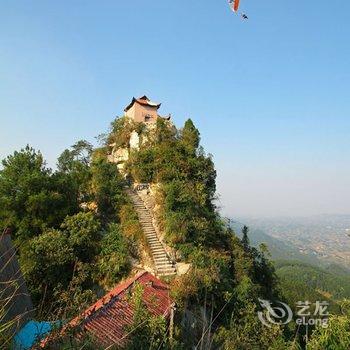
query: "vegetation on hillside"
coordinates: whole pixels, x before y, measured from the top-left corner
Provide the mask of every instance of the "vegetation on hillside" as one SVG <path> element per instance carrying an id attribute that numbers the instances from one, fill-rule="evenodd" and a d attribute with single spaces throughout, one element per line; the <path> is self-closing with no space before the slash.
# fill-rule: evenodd
<path id="1" fill-rule="evenodd" d="M 123 191 L 125 183 L 116 165 L 106 160 L 110 147 L 128 147 L 128 139 L 134 130 L 140 134 L 142 142 L 139 149 L 132 149 L 126 168 L 132 181 L 153 183 L 157 188 L 156 200 L 159 225 L 165 234 L 166 243 L 176 252 L 177 260 L 192 264 L 189 272 L 170 281 L 172 295 L 177 305 L 174 334 L 171 342 L 164 320 L 152 318 L 145 311 L 138 292 L 131 301 L 135 306 L 134 326 L 145 325 L 130 335 L 129 348 L 198 349 L 296 349 L 306 344 L 302 339 L 303 331 L 290 326 L 276 325 L 268 329 L 257 319 L 257 312 L 262 309 L 258 299 L 291 302 L 298 298 L 309 298 L 310 293 L 298 294 L 306 284 L 316 298 L 329 294 L 336 304 L 348 291 L 337 289 L 338 279 L 322 271 L 300 264 L 279 264 L 276 270 L 265 244 L 255 248 L 250 244 L 248 228 L 244 227 L 240 237 L 222 220 L 215 205 L 216 175 L 212 157 L 206 154 L 200 144 L 200 134 L 191 120 L 187 120 L 183 128 L 178 130 L 160 117 L 154 129 L 146 130 L 142 124 L 130 123 L 122 117 L 112 123 L 112 128 L 104 147 L 95 150 L 85 141 L 78 142 L 59 157 L 56 172 L 46 167 L 42 154 L 28 147 L 5 158 L 0 175 L 0 221 L 4 227 L 11 227 L 18 250 L 19 258 L 30 291 L 39 312 L 38 317 L 68 319 L 74 316 L 93 301 L 101 290 L 110 288 L 130 273 L 133 261 L 139 258 L 139 247 L 145 242 L 137 217 Z M 329 332 L 316 328 L 307 349 L 321 349 L 320 344 L 336 349 L 347 349 L 349 342 L 349 313 L 341 312 L 331 318 Z M 75 344 L 73 348 L 91 348 L 91 339 L 82 339 L 90 344 Z M 342 337 L 337 336 L 342 329 Z"/>
<path id="2" fill-rule="evenodd" d="M 124 233 L 122 227 L 128 219 L 127 215 L 119 215 L 128 203 L 123 193 L 124 182 L 115 164 L 107 162 L 104 151 L 100 149 L 93 151 L 92 146 L 85 141 L 79 141 L 72 148 L 65 150 L 59 158 L 56 171 L 47 168 L 41 153 L 28 146 L 3 160 L 3 168 L 0 173 L 0 221 L 3 226 L 11 228 L 19 256 L 19 261 L 38 313 L 38 317 L 53 319 L 63 317 L 72 317 L 96 298 L 96 293 L 102 288 L 113 285 L 123 277 L 128 275 L 131 269 L 131 258 L 137 256 L 138 249 L 129 231 Z"/>
<path id="3" fill-rule="evenodd" d="M 305 293 L 304 297 L 309 297 L 311 301 L 313 292 L 318 298 L 321 294 L 325 298 L 335 301 L 350 297 L 350 275 L 346 274 L 347 275 L 340 274 L 335 271 L 328 270 L 297 261 L 276 261 L 276 271 L 281 283 L 286 284 L 286 290 L 289 289 L 289 293 L 293 293 L 293 288 L 287 288 L 287 286 L 291 287 L 292 283 L 302 283 L 305 287 Z M 303 296 L 300 294 L 299 298 Z"/>

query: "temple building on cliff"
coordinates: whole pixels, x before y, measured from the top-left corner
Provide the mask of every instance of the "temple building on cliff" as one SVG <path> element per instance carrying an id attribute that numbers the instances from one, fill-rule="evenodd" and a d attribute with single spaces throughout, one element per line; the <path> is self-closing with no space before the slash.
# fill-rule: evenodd
<path id="1" fill-rule="evenodd" d="M 155 128 L 157 120 L 161 118 L 172 125 L 170 121 L 171 117 L 169 113 L 168 117 L 159 115 L 158 111 L 162 103 L 153 102 L 145 95 L 138 98 L 133 97 L 130 103 L 125 107 L 124 112 L 125 112 L 124 117 L 135 123 L 143 123 L 149 131 Z M 114 143 L 110 145 L 111 151 L 108 157 L 109 161 L 116 163 L 121 171 L 124 169 L 125 162 L 129 159 L 130 151 L 134 149 L 139 149 L 140 145 L 145 139 L 141 140 L 141 135 L 135 130 L 131 132 L 128 147 L 116 147 Z"/>

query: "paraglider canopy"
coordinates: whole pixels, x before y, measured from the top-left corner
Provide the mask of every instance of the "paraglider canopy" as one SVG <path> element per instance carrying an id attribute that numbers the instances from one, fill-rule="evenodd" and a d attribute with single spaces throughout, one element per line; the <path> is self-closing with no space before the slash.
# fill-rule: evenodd
<path id="1" fill-rule="evenodd" d="M 229 3 L 233 11 L 236 12 L 238 11 L 240 0 L 229 0 Z"/>

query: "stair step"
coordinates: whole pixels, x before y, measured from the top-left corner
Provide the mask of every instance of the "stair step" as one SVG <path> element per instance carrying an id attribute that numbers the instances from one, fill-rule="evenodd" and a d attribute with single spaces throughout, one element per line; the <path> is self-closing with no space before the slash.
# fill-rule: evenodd
<path id="1" fill-rule="evenodd" d="M 156 269 L 158 272 L 169 271 L 173 271 L 175 270 L 172 265 L 157 265 L 156 263 Z"/>
<path id="2" fill-rule="evenodd" d="M 154 253 L 158 253 L 162 252 L 162 253 L 164 252 L 165 254 L 165 251 L 163 247 L 161 246 L 155 246 L 151 247 L 152 256 Z"/>
<path id="3" fill-rule="evenodd" d="M 174 268 L 170 265 L 157 265 L 156 263 L 156 270 L 159 272 L 168 271 L 170 271 Z"/>
<path id="4" fill-rule="evenodd" d="M 155 266 L 156 265 L 163 265 L 160 267 L 164 267 L 164 265 L 171 265 L 169 266 L 173 267 L 172 262 L 167 259 L 165 260 L 156 260 L 154 259 Z"/>
<path id="5" fill-rule="evenodd" d="M 169 256 L 165 253 L 167 252 L 160 252 L 162 253 L 158 252 L 160 253 L 156 252 L 158 253 L 154 253 L 153 256 L 161 257 L 165 256 L 163 257 L 167 257 Z"/>
<path id="6" fill-rule="evenodd" d="M 154 260 L 159 261 L 165 261 L 165 260 L 169 262 L 170 262 L 170 259 L 166 256 L 160 256 L 162 257 L 157 256 L 159 257 L 153 256 Z"/>
<path id="7" fill-rule="evenodd" d="M 157 233 L 153 224 L 153 218 L 150 211 L 147 206 L 148 201 L 144 202 L 136 192 L 128 188 L 126 191 L 130 198 L 134 208 L 137 213 L 139 222 L 146 237 L 147 241 L 156 269 L 158 275 L 163 276 L 168 276 L 176 274 L 176 269 L 173 263 L 170 259 L 163 245 L 159 240 Z"/>
<path id="8" fill-rule="evenodd" d="M 162 245 L 158 245 L 150 243 L 150 248 L 153 254 L 153 252 L 164 252 L 165 252 L 165 251 Z"/>
<path id="9" fill-rule="evenodd" d="M 152 250 L 160 249 L 164 250 L 164 247 L 159 242 L 153 241 L 155 242 L 149 242 L 150 246 Z"/>
<path id="10" fill-rule="evenodd" d="M 158 255 L 152 254 L 154 260 L 165 260 L 170 261 L 167 255 L 166 254 Z"/>
<path id="11" fill-rule="evenodd" d="M 176 269 L 174 268 L 169 268 L 165 269 L 157 269 L 157 273 L 164 275 L 169 274 L 176 274 Z"/>
<path id="12" fill-rule="evenodd" d="M 157 273 L 164 275 L 169 274 L 176 274 L 176 269 L 174 268 L 171 268 L 167 269 L 157 269 Z"/>
<path id="13" fill-rule="evenodd" d="M 154 262 L 157 268 L 172 267 L 173 267 L 171 262 L 167 261 L 169 260 L 165 261 L 158 261 L 154 260 Z"/>

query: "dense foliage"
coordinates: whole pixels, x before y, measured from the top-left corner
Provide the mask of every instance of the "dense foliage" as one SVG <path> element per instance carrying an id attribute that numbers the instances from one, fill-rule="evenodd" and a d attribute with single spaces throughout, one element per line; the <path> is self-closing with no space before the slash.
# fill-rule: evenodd
<path id="1" fill-rule="evenodd" d="M 66 216 L 77 212 L 78 208 L 78 202 L 76 196 L 71 196 L 71 193 L 76 193 L 75 188 L 75 184 L 63 173 L 61 177 L 57 174 L 53 174 L 51 170 L 46 167 L 44 160 L 40 152 L 37 152 L 32 148 L 28 146 L 26 148 L 7 157 L 2 163 L 3 168 L 0 173 L 0 221 L 4 227 L 10 227 L 14 235 L 19 244 L 28 239 L 42 233 L 45 228 L 58 227 Z"/>
<path id="2" fill-rule="evenodd" d="M 159 208 L 158 215 L 159 226 L 164 230 L 166 242 L 176 251 L 177 260 L 191 263 L 192 267 L 190 273 L 174 280 L 172 284 L 172 292 L 184 316 L 189 312 L 197 319 L 202 318 L 208 323 L 211 315 L 216 315 L 215 324 L 209 327 L 211 336 L 202 336 L 203 329 L 199 320 L 193 329 L 188 325 L 179 328 L 179 340 L 188 347 L 216 342 L 218 346 L 225 342 L 220 335 L 213 337 L 215 330 L 222 334 L 229 332 L 232 322 L 239 319 L 243 311 L 250 305 L 253 309 L 257 307 L 258 297 L 273 299 L 278 296 L 275 273 L 265 248 L 259 250 L 250 246 L 247 235 L 243 242 L 223 223 L 216 209 L 215 202 L 215 183 L 216 173 L 211 156 L 206 155 L 200 145 L 200 134 L 191 120 L 187 120 L 182 130 L 178 131 L 166 121 L 158 118 L 155 130 L 144 137 L 140 149 L 132 151 L 130 160 L 127 165 L 134 181 L 157 184 L 158 189 L 156 197 Z M 276 334 L 283 334 L 280 328 Z"/>
<path id="3" fill-rule="evenodd" d="M 137 256 L 137 247 L 123 232 L 119 213 L 126 202 L 123 192 L 124 182 L 115 165 L 106 161 L 104 149 L 93 150 L 91 145 L 85 141 L 79 141 L 69 149 L 65 150 L 58 159 L 57 172 L 47 168 L 41 153 L 28 146 L 3 160 L 3 168 L 0 172 L 0 221 L 4 227 L 11 227 L 18 250 L 21 267 L 34 302 L 38 309 L 38 316 L 44 318 L 71 317 L 91 302 L 100 288 L 112 285 L 128 274 L 131 268 L 131 257 Z"/>
<path id="4" fill-rule="evenodd" d="M 319 298 L 319 295 L 335 301 L 350 297 L 350 276 L 346 273 L 343 274 L 334 269 L 325 270 L 325 269 L 301 262 L 293 261 L 277 261 L 276 264 L 277 273 L 282 283 L 286 285 L 291 285 L 294 283 L 302 283 L 305 287 L 305 292 L 309 292 L 308 297 L 312 299 L 311 293 L 315 293 Z M 293 292 L 293 288 L 287 288 L 292 292 Z M 300 294 L 298 298 L 302 297 Z"/>
<path id="5" fill-rule="evenodd" d="M 222 231 L 220 219 L 215 210 L 214 200 L 215 196 L 215 180 L 216 174 L 211 157 L 205 155 L 203 151 L 199 146 L 199 132 L 194 126 L 191 120 L 187 121 L 182 131 L 178 132 L 164 120 L 158 119 L 155 132 L 147 137 L 147 142 L 144 142 L 140 150 L 133 152 L 128 167 L 134 179 L 139 182 L 157 183 L 161 185 L 159 200 L 162 210 L 160 220 L 166 235 L 166 239 L 169 244 L 177 249 L 186 257 L 194 247 L 199 245 L 208 246 L 221 246 L 218 237 Z"/>
<path id="6" fill-rule="evenodd" d="M 297 349 L 301 346 L 310 349 L 349 349 L 350 343 L 348 301 L 340 305 L 339 300 L 350 292 L 347 288 L 338 289 L 339 279 L 328 273 L 300 263 L 280 263 L 276 272 L 265 244 L 257 248 L 250 244 L 248 227 L 244 227 L 239 237 L 221 218 L 215 205 L 216 175 L 212 157 L 204 152 L 200 145 L 200 134 L 191 120 L 187 120 L 183 128 L 179 131 L 169 122 L 159 117 L 154 128 L 146 129 L 143 124 L 132 123 L 124 118 L 118 118 L 113 123 L 104 147 L 94 150 L 87 141 L 79 141 L 59 157 L 56 171 L 47 168 L 41 154 L 28 146 L 5 159 L 0 174 L 0 221 L 4 227 L 11 228 L 18 248 L 19 258 L 30 292 L 38 309 L 43 311 L 37 316 L 49 319 L 68 319 L 76 315 L 100 294 L 130 273 L 133 262 L 140 258 L 140 246 L 146 251 L 146 243 L 137 215 L 124 192 L 125 183 L 116 165 L 107 161 L 107 153 L 113 148 L 129 148 L 130 135 L 137 131 L 141 141 L 140 148 L 130 150 L 130 158 L 125 168 L 131 181 L 150 183 L 155 189 L 156 211 L 159 228 L 164 232 L 166 243 L 171 247 L 178 262 L 190 264 L 189 273 L 170 279 L 171 294 L 177 305 L 173 338 L 169 339 L 168 326 L 163 318 L 151 317 L 142 302 L 141 291 L 136 286 L 131 301 L 135 311 L 133 324 L 127 330 L 130 349 L 189 349 Z M 283 300 L 293 305 L 296 300 L 332 300 L 332 315 L 328 330 L 318 327 L 305 345 L 304 330 L 280 325 L 267 328 L 257 319 L 257 312 L 261 309 L 259 298 L 272 301 Z M 97 348 L 91 339 L 65 344 L 61 348 Z"/>

